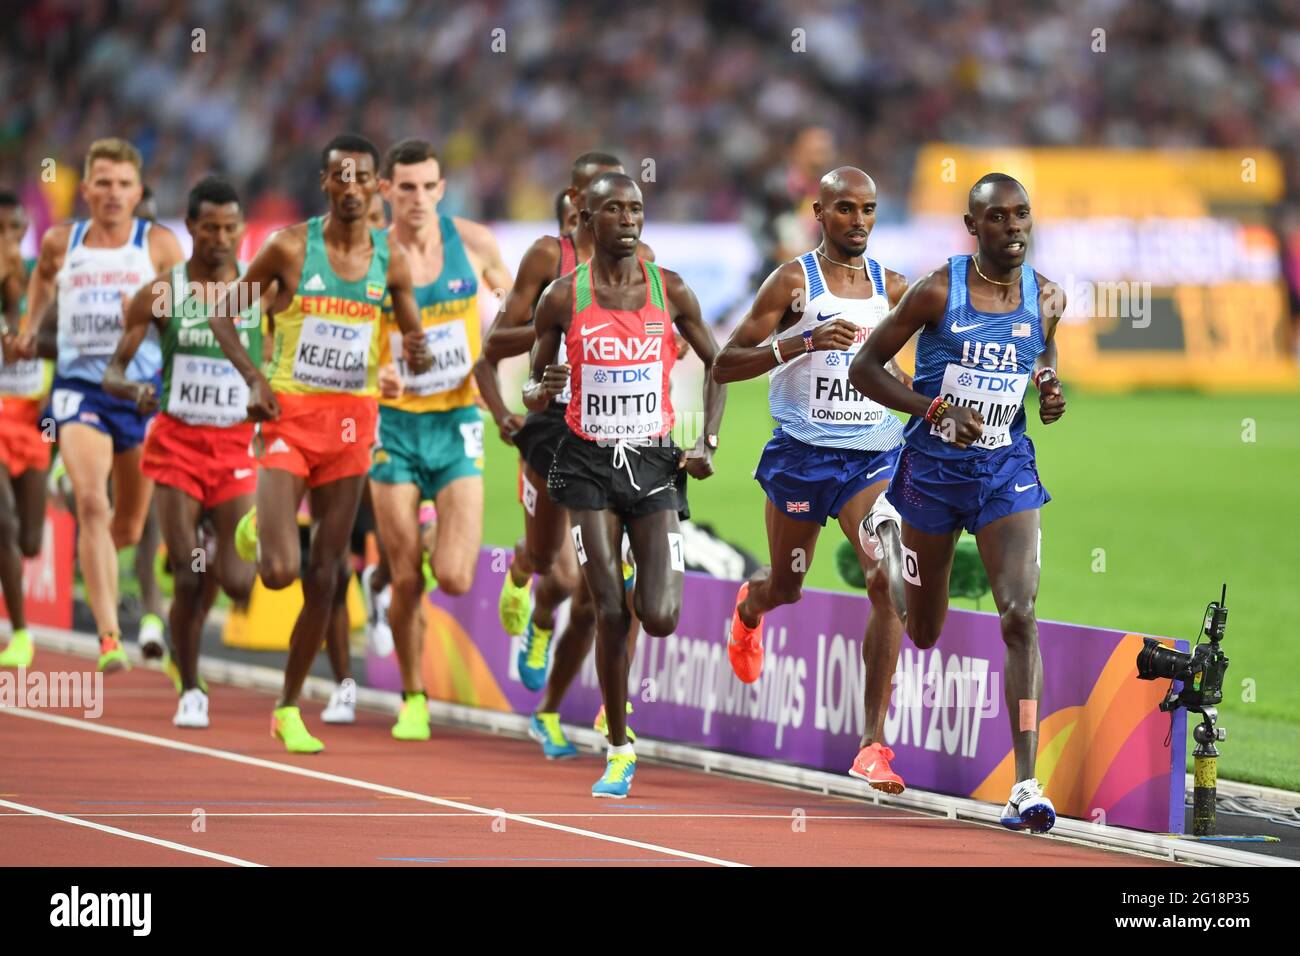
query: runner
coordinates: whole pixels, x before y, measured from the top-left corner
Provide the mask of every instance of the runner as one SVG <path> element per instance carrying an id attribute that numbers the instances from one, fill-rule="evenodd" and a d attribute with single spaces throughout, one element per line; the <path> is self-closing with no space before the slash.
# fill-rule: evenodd
<path id="1" fill-rule="evenodd" d="M 240 275 L 237 255 L 245 224 L 237 193 L 227 181 L 211 176 L 197 183 L 188 195 L 186 226 L 194 242 L 190 260 L 142 287 L 128 307 L 125 331 L 104 375 L 104 392 L 134 403 L 144 416 L 160 410 L 146 433 L 142 471 L 156 482 L 155 496 L 174 589 L 169 618 L 181 684 L 179 705 L 172 722 L 178 727 L 201 728 L 209 726 L 208 698 L 198 679 L 198 662 L 201 634 L 210 602 L 203 601 L 209 583 L 200 525 L 210 515 L 216 534 L 214 576 L 238 609 L 246 609 L 254 579 L 254 567 L 237 556 L 233 543 L 235 525 L 253 504 L 257 466 L 249 452 L 254 426 L 247 420 L 248 388 L 216 344 L 207 320 L 208 309 Z M 152 327 L 162 340 L 162 389 L 127 378 L 127 367 Z M 261 315 L 255 307 L 241 313 L 237 336 L 246 353 L 260 361 L 262 350 Z"/>
<path id="2" fill-rule="evenodd" d="M 17 337 L 30 265 L 22 259 L 18 245 L 28 226 L 25 211 L 14 194 L 0 191 L 0 299 L 4 302 L 0 319 L 0 465 L 0 583 L 11 627 L 11 639 L 0 655 L 0 667 L 29 668 L 35 653 L 27 623 L 23 579 L 23 559 L 36 557 L 42 544 L 46 495 L 46 477 L 51 455 L 51 443 L 40 424 L 53 373 L 52 361 L 21 357 Z"/>
<path id="3" fill-rule="evenodd" d="M 1066 303 L 1060 287 L 1023 265 L 1033 221 L 1028 196 L 1020 182 L 995 172 L 980 179 L 970 191 L 966 228 L 977 240 L 977 254 L 957 256 L 913 285 L 890 315 L 878 325 L 851 365 L 850 382 L 870 399 L 910 414 L 903 451 L 887 494 L 902 516 L 902 542 L 908 633 L 918 648 L 930 648 L 938 642 L 948 606 L 948 584 L 956 540 L 963 527 L 976 537 L 999 615 L 1006 648 L 1005 680 L 1017 779 L 1000 820 L 1006 828 L 1046 832 L 1055 824 L 1055 810 L 1034 776 L 1042 669 L 1034 607 L 1039 583 L 1040 509 L 1050 498 L 1039 479 L 1033 443 L 1025 433 L 1024 390 L 1031 379 L 1039 389 L 1039 420 L 1048 425 L 1061 417 L 1066 405 L 1056 373 L 1054 333 Z M 885 363 L 918 331 L 916 377 L 910 389 L 885 371 Z"/>
<path id="4" fill-rule="evenodd" d="M 370 472 L 370 486 L 379 536 L 383 543 L 392 587 L 388 618 L 398 656 L 403 685 L 403 705 L 391 734 L 397 739 L 428 740 L 429 714 L 421 673 L 423 558 L 419 518 L 422 500 L 432 500 L 439 519 L 431 563 L 440 590 L 452 596 L 466 593 L 471 587 L 482 539 L 483 505 L 483 425 L 471 372 L 480 348 L 478 289 L 508 290 L 512 282 L 494 237 L 484 225 L 437 212 L 446 187 L 433 144 L 410 138 L 389 148 L 381 168 L 380 191 L 394 212 L 390 238 L 405 252 L 433 365 L 428 372 L 415 376 L 398 360 L 400 394 L 380 399 L 379 435 Z M 380 362 L 391 364 L 402 334 L 387 308 L 380 329 Z"/>
<path id="5" fill-rule="evenodd" d="M 768 498 L 764 509 L 771 561 L 740 585 L 727 649 L 734 672 L 743 683 L 754 683 L 763 671 L 762 620 L 767 610 L 800 601 L 803 582 L 827 516 L 837 519 L 863 570 L 872 607 L 862 648 L 867 677 L 864 698 L 866 719 L 860 752 L 849 772 L 885 792 L 902 793 L 904 781 L 889 765 L 894 753 L 881 742 L 903 626 L 891 601 L 888 573 L 859 529 L 892 476 L 903 431 L 902 421 L 849 385 L 847 371 L 853 355 L 906 290 L 906 280 L 865 255 L 876 215 L 877 193 L 873 179 L 856 167 L 840 167 L 823 176 L 813 212 L 821 227 L 822 242 L 816 249 L 783 264 L 766 279 L 754 303 L 715 362 L 714 377 L 722 383 L 769 374 L 771 411 L 777 425 L 754 474 Z"/>
<path id="6" fill-rule="evenodd" d="M 401 249 L 391 249 L 384 233 L 371 230 L 365 216 L 377 184 L 378 150 L 364 137 L 344 133 L 331 140 L 322 151 L 320 181 L 329 203 L 329 213 L 274 233 L 209 320 L 218 344 L 250 387 L 249 414 L 257 425 L 253 445 L 260 463 L 256 507 L 239 523 L 235 544 L 247 561 L 256 558 L 259 574 L 267 588 L 284 589 L 302 576 L 303 606 L 292 631 L 282 694 L 273 715 L 272 732 L 290 752 L 317 753 L 325 746 L 308 732 L 296 703 L 304 680 L 329 628 L 347 629 L 346 590 L 350 574 L 348 546 L 375 435 L 380 310 L 387 290 L 392 296 L 397 323 L 405 334 L 406 359 L 416 373 L 430 365 L 414 299 L 409 266 Z M 274 306 L 276 343 L 265 377 L 242 347 L 232 320 L 239 304 L 255 301 L 274 282 L 279 284 Z M 296 511 L 307 492 L 313 527 L 306 569 L 302 570 Z"/>
<path id="7" fill-rule="evenodd" d="M 594 245 L 589 229 L 575 227 L 571 235 L 545 236 L 534 242 L 521 261 L 516 281 L 484 343 L 484 353 L 474 369 L 479 388 L 496 421 L 502 440 L 519 447 L 521 459 L 521 498 L 525 511 L 525 536 L 517 543 L 510 568 L 505 575 L 498 607 L 505 632 L 525 636 L 516 662 L 521 681 L 530 690 L 546 689 L 530 722 L 530 735 L 540 742 L 547 758 L 577 756 L 577 750 L 562 732 L 558 710 L 564 695 L 581 668 L 595 638 L 595 611 L 589 594 L 581 586 L 573 549 L 561 547 L 569 530 L 569 514 L 550 499 L 545 485 L 555 448 L 568 431 L 563 419 L 568 395 L 562 392 L 551 406 L 523 418 L 509 411 L 501 397 L 496 365 L 504 358 L 528 352 L 534 341 L 532 322 L 534 309 L 546 285 L 590 258 Z M 620 159 L 607 153 L 587 152 L 574 159 L 566 195 L 575 209 L 585 208 L 587 187 L 598 174 L 624 171 Z M 548 670 L 557 607 L 572 594 L 568 624 L 556 644 L 554 666 Z M 637 255 L 653 262 L 654 252 L 643 243 L 639 243 Z M 595 720 L 597 730 L 607 733 L 602 711 Z M 540 575 L 533 607 L 531 591 L 534 573 Z M 629 640 L 635 639 L 636 627 L 631 628 Z"/>
<path id="8" fill-rule="evenodd" d="M 139 542 L 152 491 L 152 481 L 141 473 L 141 448 L 147 419 L 132 402 L 111 397 L 102 389 L 103 374 L 123 332 L 123 303 L 152 276 L 167 272 L 184 258 L 177 239 L 168 229 L 131 215 L 141 198 L 140 154 L 129 142 L 114 138 L 93 142 L 86 157 L 81 193 L 90 210 L 89 219 L 50 228 L 44 235 L 28 290 L 28 318 L 45 316 L 47 306 L 57 299 L 58 358 L 50 405 L 62 458 L 73 488 L 78 522 L 78 560 L 101 645 L 99 668 L 108 672 L 129 666 L 121 641 L 118 614 L 118 549 Z M 159 387 L 160 349 L 156 335 L 148 335 L 127 370 L 130 379 Z M 24 331 L 26 354 L 32 355 L 34 329 Z M 112 504 L 107 490 L 111 476 Z"/>
<path id="9" fill-rule="evenodd" d="M 550 285 L 538 305 L 532 374 L 523 394 L 528 407 L 537 412 L 566 390 L 571 391 L 565 418 L 569 430 L 557 447 L 546 485 L 552 500 L 571 511 L 574 549 L 597 611 L 597 662 L 608 725 L 609 748 L 605 773 L 592 788 L 593 797 L 626 797 L 635 771 L 635 754 L 626 734 L 629 611 L 625 596 L 620 543 L 626 529 L 638 572 L 631 603 L 647 634 L 665 637 L 676 628 L 685 569 L 678 513 L 686 513 L 685 476 L 709 477 L 726 391 L 710 374 L 718 347 L 702 320 L 695 296 L 679 276 L 637 255 L 644 214 L 638 184 L 622 173 L 605 173 L 591 182 L 581 220 L 596 245 L 592 259 Z M 704 363 L 705 432 L 690 452 L 684 454 L 670 439 L 674 419 L 669 380 L 676 357 L 674 322 Z M 556 362 L 563 339 L 569 363 Z"/>

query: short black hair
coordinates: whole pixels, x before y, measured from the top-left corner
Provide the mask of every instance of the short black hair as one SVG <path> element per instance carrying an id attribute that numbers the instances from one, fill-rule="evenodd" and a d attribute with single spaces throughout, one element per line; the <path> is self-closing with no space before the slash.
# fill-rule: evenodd
<path id="1" fill-rule="evenodd" d="M 985 185 L 1004 183 L 1010 183 L 1014 184 L 1027 194 L 1025 187 L 1017 180 L 1008 174 L 997 172 L 992 172 L 981 177 L 971 188 L 968 195 L 968 208 L 973 211 L 977 192 Z"/>
<path id="2" fill-rule="evenodd" d="M 575 159 L 571 169 L 571 177 L 576 178 L 585 168 L 594 166 L 601 167 L 623 167 L 622 161 L 617 157 L 609 153 L 598 151 L 589 151 L 580 155 Z"/>
<path id="3" fill-rule="evenodd" d="M 586 191 L 589 196 L 600 187 L 608 186 L 612 187 L 616 184 L 628 184 L 639 190 L 639 186 L 635 179 L 625 173 L 611 171 L 603 173 L 595 177 L 589 184 Z"/>
<path id="4" fill-rule="evenodd" d="M 8 190 L 0 190 L 0 207 L 7 208 L 21 208 L 22 204 L 16 193 Z"/>
<path id="5" fill-rule="evenodd" d="M 341 133 L 332 138 L 324 147 L 321 154 L 321 170 L 326 171 L 329 167 L 329 156 L 333 151 L 370 154 L 377 169 L 380 164 L 380 156 L 379 151 L 375 144 L 362 135 L 353 133 Z"/>
<path id="6" fill-rule="evenodd" d="M 390 147 L 383 158 L 381 176 L 385 179 L 391 179 L 395 166 L 399 164 L 408 165 L 414 165 L 431 159 L 440 162 L 435 147 L 429 141 L 413 138 L 407 138 Z"/>
<path id="7" fill-rule="evenodd" d="M 232 203 L 239 204 L 240 200 L 234 187 L 229 181 L 219 176 L 209 175 L 200 180 L 189 192 L 187 203 L 187 219 L 196 220 L 199 216 L 202 203 L 208 202 L 218 206 Z"/>

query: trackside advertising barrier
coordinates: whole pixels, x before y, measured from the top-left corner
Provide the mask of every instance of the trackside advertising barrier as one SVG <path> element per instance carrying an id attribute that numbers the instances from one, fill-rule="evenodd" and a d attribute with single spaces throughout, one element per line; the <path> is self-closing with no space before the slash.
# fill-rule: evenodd
<path id="1" fill-rule="evenodd" d="M 639 735 L 844 774 L 857 752 L 862 729 L 865 674 L 860 648 L 870 606 L 865 596 L 805 589 L 801 603 L 766 615 L 764 674 L 755 685 L 742 685 L 732 674 L 725 648 L 737 583 L 688 572 L 677 633 L 661 639 L 640 635 L 628 685 Z M 1039 622 L 1044 677 L 1037 776 L 1060 813 L 1088 821 L 1158 832 L 1182 832 L 1186 721 L 1181 711 L 1172 718 L 1157 709 L 1168 685 L 1137 680 L 1135 663 L 1142 635 L 1054 622 Z M 938 647 L 921 651 L 904 638 L 885 727 L 885 741 L 897 754 L 893 765 L 914 788 L 1003 804 L 1015 779 L 1003 670 L 1004 649 L 996 614 L 951 609 Z M 520 684 L 514 662 L 519 640 L 503 633 L 496 610 L 502 571 L 494 568 L 492 550 L 484 548 L 471 592 L 452 599 L 435 590 L 426 609 L 423 673 L 427 691 L 436 699 L 528 715 L 540 697 Z M 564 721 L 588 726 L 601 703 L 591 654 L 561 707 Z M 369 684 L 382 689 L 401 691 L 396 658 L 368 659 Z M 1165 644 L 1187 652 L 1188 641 L 1160 638 Z"/>
<path id="2" fill-rule="evenodd" d="M 37 556 L 23 561 L 23 585 L 26 615 L 29 623 L 64 629 L 72 627 L 73 593 L 73 570 L 75 563 L 75 519 L 67 512 L 48 503 L 45 517 L 41 547 Z M 0 618 L 9 618 L 3 597 L 0 596 Z"/>

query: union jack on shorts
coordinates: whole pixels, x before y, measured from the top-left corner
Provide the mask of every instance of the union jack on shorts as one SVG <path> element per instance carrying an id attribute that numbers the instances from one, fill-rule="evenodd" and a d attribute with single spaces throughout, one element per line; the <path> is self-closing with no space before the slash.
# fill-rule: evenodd
<path id="1" fill-rule="evenodd" d="M 787 513 L 806 513 L 810 512 L 810 502 L 806 501 L 798 502 L 786 501 L 786 509 Z"/>

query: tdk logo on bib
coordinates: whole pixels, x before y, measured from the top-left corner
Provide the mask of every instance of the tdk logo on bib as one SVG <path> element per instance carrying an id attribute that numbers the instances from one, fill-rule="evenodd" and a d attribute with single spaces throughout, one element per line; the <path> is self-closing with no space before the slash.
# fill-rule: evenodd
<path id="1" fill-rule="evenodd" d="M 958 377 L 957 384 L 966 387 L 973 387 L 982 391 L 990 393 L 1004 393 L 1012 395 L 1018 394 L 1023 381 L 1022 376 L 1012 375 L 997 375 L 978 372 L 965 372 Z"/>
<path id="2" fill-rule="evenodd" d="M 598 383 L 626 384 L 641 383 L 647 383 L 651 381 L 651 373 L 653 366 L 648 365 L 638 367 L 622 368 L 596 369 L 593 375 L 593 380 Z"/>

